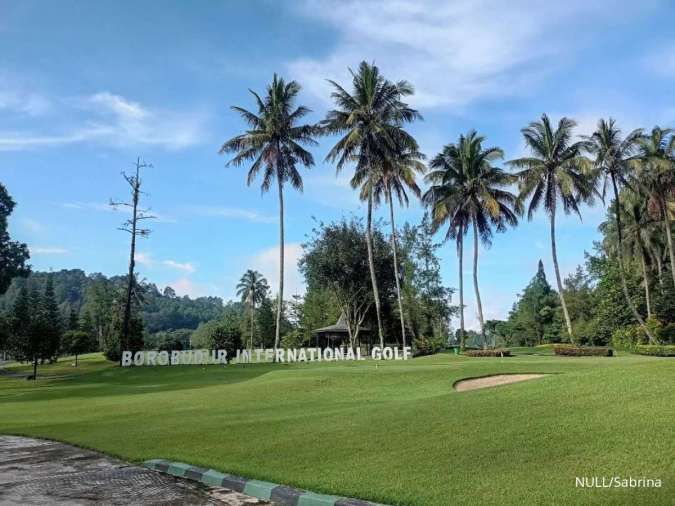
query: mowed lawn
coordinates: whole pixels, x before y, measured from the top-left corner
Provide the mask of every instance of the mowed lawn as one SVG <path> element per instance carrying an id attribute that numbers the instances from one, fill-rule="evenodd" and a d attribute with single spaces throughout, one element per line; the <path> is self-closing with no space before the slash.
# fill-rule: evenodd
<path id="1" fill-rule="evenodd" d="M 136 462 L 154 458 L 165 458 L 316 491 L 372 500 L 394 505 L 513 504 L 671 504 L 675 493 L 675 359 L 626 355 L 610 358 L 563 358 L 541 355 L 523 355 L 503 359 L 469 358 L 444 354 L 401 362 L 353 362 L 282 365 L 266 364 L 243 366 L 191 366 L 120 369 L 96 355 L 86 356 L 77 371 L 66 360 L 39 370 L 54 377 L 33 382 L 0 376 L 0 433 L 50 438 L 92 448 Z M 453 392 L 452 384 L 463 377 L 522 372 L 552 373 L 542 379 L 463 393 Z M 662 489 L 576 489 L 575 477 L 661 478 Z"/>

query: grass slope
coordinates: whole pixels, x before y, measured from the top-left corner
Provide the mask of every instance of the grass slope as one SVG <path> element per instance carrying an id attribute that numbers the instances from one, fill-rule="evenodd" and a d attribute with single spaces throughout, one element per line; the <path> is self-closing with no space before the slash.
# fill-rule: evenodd
<path id="1" fill-rule="evenodd" d="M 67 360 L 40 370 L 54 377 L 36 382 L 0 377 L 0 432 L 52 438 L 92 448 L 136 462 L 154 458 L 165 458 L 321 492 L 363 498 L 395 505 L 502 504 L 669 504 L 674 495 L 675 360 L 627 355 L 611 358 L 563 358 L 534 354 L 501 359 L 472 358 L 440 355 L 399 362 L 229 366 L 196 366 L 119 369 L 95 355 L 85 356 L 77 372 Z M 495 388 L 459 393 L 452 391 L 453 381 L 491 373 L 554 373 L 544 378 Z M 661 489 L 575 489 L 576 476 L 659 478 L 664 482 Z"/>

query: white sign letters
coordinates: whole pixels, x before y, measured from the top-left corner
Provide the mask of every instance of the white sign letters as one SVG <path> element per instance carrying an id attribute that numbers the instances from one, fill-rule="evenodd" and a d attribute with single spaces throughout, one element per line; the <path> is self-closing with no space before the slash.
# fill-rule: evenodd
<path id="1" fill-rule="evenodd" d="M 365 360 L 360 348 L 316 348 L 282 349 L 260 349 L 246 349 L 236 350 L 235 357 L 228 357 L 227 350 L 212 350 L 154 351 L 122 351 L 122 367 L 137 366 L 197 365 L 216 364 L 266 362 L 291 363 L 296 362 L 346 361 Z M 408 360 L 412 355 L 411 346 L 400 349 L 396 347 L 373 347 L 369 356 L 374 360 Z"/>

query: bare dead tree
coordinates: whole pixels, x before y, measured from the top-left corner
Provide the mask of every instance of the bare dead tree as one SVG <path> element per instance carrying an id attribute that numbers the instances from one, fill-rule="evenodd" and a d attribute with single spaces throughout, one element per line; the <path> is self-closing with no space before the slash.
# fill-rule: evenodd
<path id="1" fill-rule="evenodd" d="M 148 194 L 141 190 L 142 182 L 140 175 L 141 169 L 151 168 L 152 164 L 146 163 L 139 156 L 134 164 L 135 172 L 130 175 L 122 170 L 122 175 L 131 188 L 131 202 L 118 201 L 110 200 L 110 205 L 116 209 L 123 207 L 130 209 L 132 215 L 117 229 L 127 232 L 131 235 L 130 252 L 126 296 L 124 303 L 122 333 L 120 337 L 120 351 L 124 351 L 128 343 L 132 306 L 131 302 L 135 291 L 135 253 L 137 237 L 149 237 L 151 230 L 140 226 L 141 221 L 157 218 L 151 214 L 149 208 L 145 209 L 139 207 L 140 197 Z"/>

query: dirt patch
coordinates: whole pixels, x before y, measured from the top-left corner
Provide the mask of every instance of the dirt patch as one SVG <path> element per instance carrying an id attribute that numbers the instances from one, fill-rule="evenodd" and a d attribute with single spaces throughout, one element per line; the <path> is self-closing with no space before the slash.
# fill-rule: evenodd
<path id="1" fill-rule="evenodd" d="M 485 388 L 515 383 L 543 377 L 547 374 L 499 374 L 485 377 L 462 380 L 459 381 L 454 384 L 454 389 L 459 392 Z"/>

